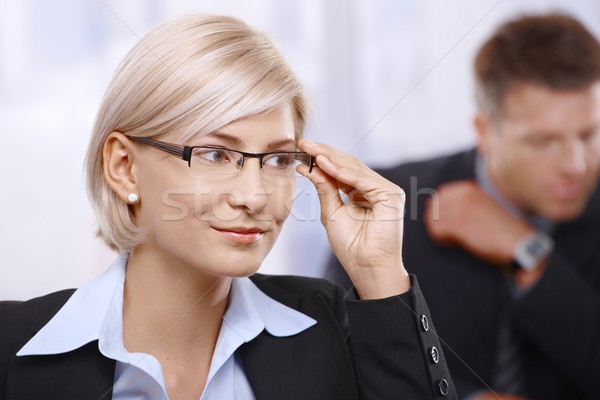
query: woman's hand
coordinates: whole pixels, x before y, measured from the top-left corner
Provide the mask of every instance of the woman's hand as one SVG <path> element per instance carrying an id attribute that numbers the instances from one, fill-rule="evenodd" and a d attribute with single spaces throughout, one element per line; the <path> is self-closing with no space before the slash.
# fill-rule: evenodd
<path id="1" fill-rule="evenodd" d="M 404 293 L 410 289 L 410 281 L 402 262 L 402 244 L 405 195 L 401 188 L 380 176 L 357 159 L 337 149 L 327 145 L 301 140 L 299 144 L 299 148 L 315 157 L 317 165 L 309 175 L 307 166 L 298 166 L 298 171 L 308 177 L 314 184 L 318 193 L 321 207 L 321 220 L 326 230 L 332 249 L 351 279 L 361 299 L 383 298 Z M 347 194 L 349 202 L 345 204 L 340 195 L 340 190 Z"/>

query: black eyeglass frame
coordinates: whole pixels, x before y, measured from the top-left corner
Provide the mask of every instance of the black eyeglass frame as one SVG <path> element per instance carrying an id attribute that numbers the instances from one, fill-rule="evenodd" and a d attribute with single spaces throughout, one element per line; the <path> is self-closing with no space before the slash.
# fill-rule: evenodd
<path id="1" fill-rule="evenodd" d="M 130 136 L 126 135 L 126 137 L 134 141 L 152 146 L 153 147 L 179 157 L 188 163 L 188 167 L 191 167 L 191 161 L 193 149 L 197 148 L 221 150 L 231 151 L 236 152 L 242 155 L 241 164 L 238 164 L 240 171 L 243 167 L 246 157 L 259 159 L 260 168 L 263 169 L 263 158 L 269 155 L 285 153 L 290 154 L 305 154 L 309 156 L 309 173 L 312 172 L 312 169 L 315 164 L 315 158 L 307 153 L 299 151 L 278 151 L 262 153 L 252 153 L 216 146 L 193 146 L 179 145 L 155 140 L 147 138 Z"/>

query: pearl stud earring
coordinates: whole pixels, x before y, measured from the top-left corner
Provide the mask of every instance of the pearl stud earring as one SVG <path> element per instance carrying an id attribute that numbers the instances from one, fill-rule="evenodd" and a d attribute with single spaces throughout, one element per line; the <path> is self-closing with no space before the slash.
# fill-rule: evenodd
<path id="1" fill-rule="evenodd" d="M 127 198 L 130 203 L 134 203 L 138 201 L 138 197 L 137 194 L 133 193 L 130 193 Z"/>

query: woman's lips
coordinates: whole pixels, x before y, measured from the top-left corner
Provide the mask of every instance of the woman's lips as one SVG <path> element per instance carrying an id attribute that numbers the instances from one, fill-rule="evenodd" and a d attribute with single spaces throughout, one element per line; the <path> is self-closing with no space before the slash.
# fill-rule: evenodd
<path id="1" fill-rule="evenodd" d="M 233 241 L 244 244 L 252 244 L 257 242 L 261 239 L 264 234 L 264 231 L 239 231 L 222 229 L 212 228 L 216 231 L 223 236 Z"/>

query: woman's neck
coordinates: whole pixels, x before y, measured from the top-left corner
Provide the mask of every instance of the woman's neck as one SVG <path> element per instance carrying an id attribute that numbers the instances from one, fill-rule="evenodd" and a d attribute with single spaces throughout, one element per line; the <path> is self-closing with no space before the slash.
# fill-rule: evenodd
<path id="1" fill-rule="evenodd" d="M 127 351 L 151 354 L 160 363 L 167 393 L 170 398 L 187 399 L 199 399 L 206 385 L 213 355 L 227 303 L 232 278 L 211 276 L 194 267 L 169 257 L 161 257 L 161 254 L 141 248 L 131 253 L 127 265 L 124 289 L 123 314 L 123 342 Z"/>
<path id="2" fill-rule="evenodd" d="M 123 312 L 124 344 L 128 351 L 152 353 L 161 349 L 170 353 L 184 351 L 189 347 L 211 349 L 211 354 L 217 339 L 226 306 L 232 278 L 211 276 L 185 263 L 174 260 L 170 263 L 162 262 L 163 258 L 142 248 L 133 252 L 129 258 L 126 271 Z"/>

